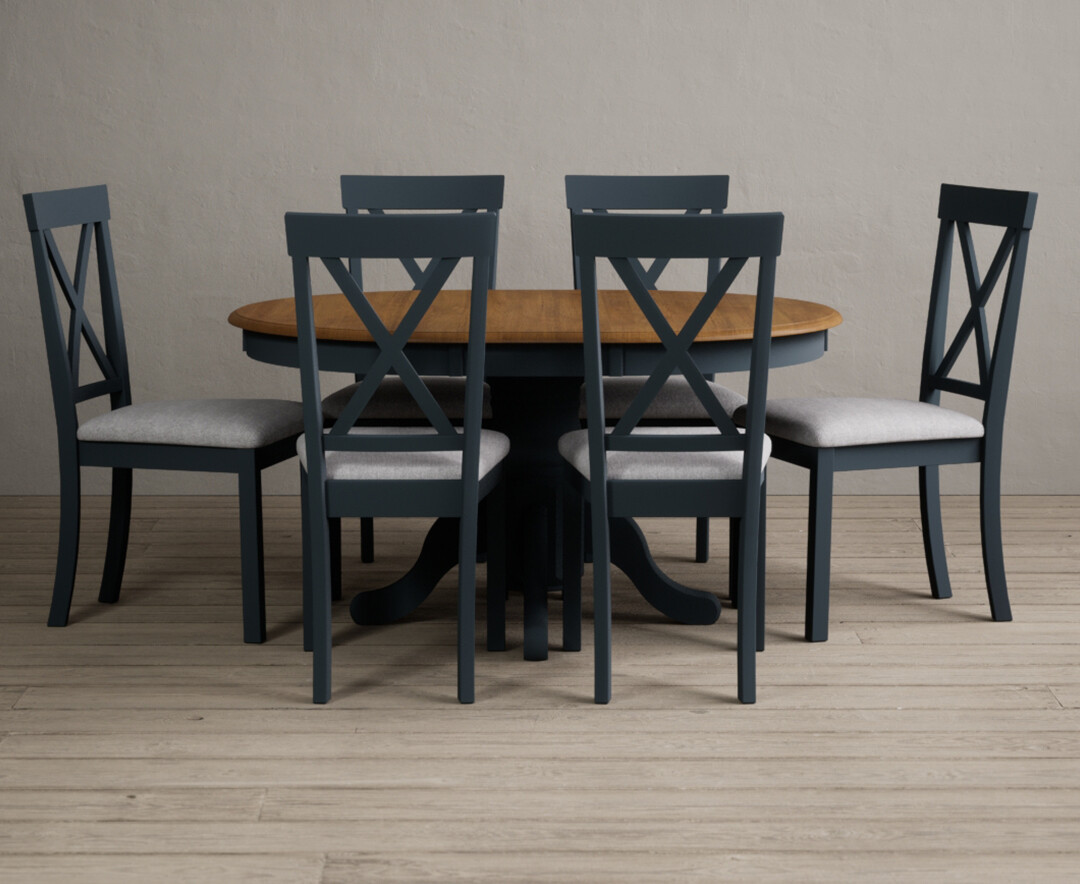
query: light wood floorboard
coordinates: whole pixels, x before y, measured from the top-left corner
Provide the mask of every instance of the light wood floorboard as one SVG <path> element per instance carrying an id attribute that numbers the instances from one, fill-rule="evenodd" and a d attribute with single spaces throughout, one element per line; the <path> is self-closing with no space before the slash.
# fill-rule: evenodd
<path id="1" fill-rule="evenodd" d="M 0 882 L 268 881 L 325 884 L 360 881 L 637 882 L 728 881 L 1078 881 L 1080 850 L 1080 497 L 1012 497 L 1004 499 L 1005 554 L 1015 621 L 991 622 L 983 583 L 976 499 L 947 497 L 943 510 L 954 598 L 929 598 L 916 497 L 837 498 L 830 641 L 811 645 L 802 641 L 806 500 L 797 496 L 769 498 L 767 652 L 758 656 L 758 704 L 746 707 L 735 702 L 734 611 L 707 628 L 672 625 L 651 609 L 616 571 L 613 704 L 593 705 L 590 602 L 582 654 L 559 650 L 561 603 L 551 600 L 551 658 L 538 664 L 521 660 L 521 596 L 511 596 L 507 653 L 483 651 L 483 567 L 478 612 L 477 703 L 465 708 L 455 702 L 455 603 L 452 574 L 423 607 L 398 625 L 362 629 L 351 624 L 346 600 L 334 606 L 334 698 L 326 708 L 310 704 L 310 657 L 301 650 L 299 505 L 291 497 L 266 499 L 267 644 L 241 642 L 237 508 L 232 497 L 136 497 L 124 591 L 116 606 L 96 603 L 106 535 L 107 500 L 87 499 L 72 623 L 65 629 L 47 629 L 58 504 L 50 497 L 0 498 Z M 676 579 L 726 595 L 726 524 L 713 523 L 711 563 L 694 565 L 691 521 L 644 521 L 656 558 Z M 358 526 L 346 523 L 346 594 L 398 577 L 418 550 L 426 522 L 387 519 L 377 523 L 375 564 L 359 564 Z"/>

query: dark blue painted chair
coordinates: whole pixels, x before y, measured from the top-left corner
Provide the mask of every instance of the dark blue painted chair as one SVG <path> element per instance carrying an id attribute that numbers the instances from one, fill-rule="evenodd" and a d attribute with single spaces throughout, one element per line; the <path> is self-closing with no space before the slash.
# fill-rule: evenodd
<path id="1" fill-rule="evenodd" d="M 616 211 L 680 211 L 689 215 L 722 213 L 728 207 L 729 175 L 673 175 L 651 176 L 601 175 L 567 175 L 565 179 L 566 203 L 571 215 L 589 212 L 601 214 Z M 669 378 L 646 418 L 654 423 L 707 419 L 707 415 L 682 377 Z M 605 405 L 608 421 L 615 421 L 621 416 L 640 388 L 644 378 L 628 376 L 604 378 Z M 714 392 L 729 415 L 747 400 L 742 395 L 710 380 Z M 708 562 L 709 536 L 709 519 L 697 519 L 696 536 L 696 562 Z M 639 263 L 635 266 L 652 290 L 658 286 L 660 277 L 670 262 L 657 257 L 646 268 Z M 710 282 L 719 270 L 719 257 L 709 255 L 706 259 L 706 283 Z M 579 258 L 574 250 L 574 287 L 579 288 Z M 585 418 L 585 390 L 582 386 L 581 417 Z"/>
<path id="2" fill-rule="evenodd" d="M 60 539 L 49 626 L 64 626 L 68 623 L 79 545 L 81 466 L 112 468 L 112 494 L 108 546 L 98 601 L 112 603 L 118 601 L 126 557 L 132 501 L 132 470 L 136 468 L 236 473 L 239 483 L 244 641 L 263 642 L 266 634 L 262 546 L 261 469 L 293 456 L 302 420 L 300 403 L 266 399 L 187 400 L 132 404 L 128 362 L 109 229 L 110 210 L 106 186 L 24 194 L 25 208 L 33 249 L 57 425 L 61 488 Z M 86 297 L 92 252 L 95 256 L 102 317 L 100 338 L 92 325 Z M 55 228 L 80 227 L 73 274 L 66 266 L 53 233 Z M 107 396 L 111 410 L 80 422 L 78 404 Z M 83 342 L 101 378 L 89 381 L 83 379 Z"/>
<path id="3" fill-rule="evenodd" d="M 940 224 L 923 358 L 919 401 L 866 398 L 781 399 L 769 402 L 765 428 L 774 441 L 773 456 L 810 469 L 810 505 L 805 636 L 810 642 L 827 640 L 833 475 L 839 471 L 918 466 L 924 547 L 933 598 L 951 597 L 940 509 L 939 465 L 959 463 L 981 464 L 980 501 L 983 559 L 992 619 L 999 621 L 1011 620 L 1002 549 L 1000 506 L 1000 478 L 1004 418 L 1029 236 L 1037 199 L 1036 193 L 941 185 L 938 214 Z M 946 350 L 949 295 L 954 240 L 959 240 L 968 297 L 965 316 Z M 973 225 L 1001 229 L 1001 239 L 984 277 L 979 274 L 972 234 Z M 941 393 L 964 395 L 982 403 L 981 419 L 940 406 Z M 960 354 L 975 347 L 978 380 L 960 380 L 953 376 Z M 986 316 L 989 299 L 1003 278 L 996 332 L 992 342 Z"/>
<path id="4" fill-rule="evenodd" d="M 497 490 L 503 461 L 510 449 L 507 436 L 481 428 L 489 261 L 496 249 L 496 218 L 489 214 L 361 216 L 288 213 L 285 217 L 287 242 L 293 265 L 305 431 L 300 443 L 305 548 L 305 628 L 310 630 L 314 672 L 313 697 L 316 703 L 327 703 L 331 694 L 331 520 L 347 517 L 449 517 L 459 519 L 458 618 L 458 699 L 465 704 L 474 700 L 474 633 L 478 502 Z M 453 424 L 403 350 L 409 338 L 462 258 L 472 259 L 470 322 L 465 368 L 464 420 L 460 429 Z M 377 344 L 373 352 L 357 351 L 355 373 L 363 378 L 331 426 L 326 430 L 312 305 L 310 262 L 320 258 Z M 387 330 L 343 259 L 399 259 L 434 256 L 412 307 L 393 332 Z M 395 371 L 426 420 L 427 426 L 357 426 L 388 371 Z M 489 538 L 488 596 L 501 598 L 505 590 L 502 578 L 498 531 Z"/>
<path id="5" fill-rule="evenodd" d="M 349 215 L 365 213 L 377 215 L 399 211 L 449 211 L 490 213 L 498 218 L 503 203 L 504 175 L 341 175 L 342 206 Z M 423 415 L 398 378 L 391 376 L 385 379 L 369 407 L 367 422 L 423 420 Z M 464 381 L 456 377 L 431 378 L 425 380 L 435 398 L 453 420 L 459 421 L 463 418 Z M 374 558 L 373 519 L 361 519 L 361 562 L 372 562 Z M 411 256 L 401 261 L 415 289 L 419 289 L 434 265 L 423 267 Z M 351 396 L 356 386 L 351 386 L 328 396 L 323 409 L 329 417 L 336 419 L 341 407 Z M 361 258 L 351 257 L 349 261 L 350 272 L 359 284 L 363 284 Z M 489 262 L 489 288 L 495 288 L 497 254 L 491 254 Z M 485 386 L 484 417 L 491 417 L 490 390 Z M 335 526 L 335 543 L 341 529 Z"/>
<path id="6" fill-rule="evenodd" d="M 570 484 L 589 502 L 593 556 L 596 703 L 610 702 L 612 628 L 609 517 L 726 517 L 739 522 L 737 655 L 739 699 L 745 703 L 755 702 L 755 651 L 761 641 L 757 549 L 768 442 L 764 429 L 775 268 L 781 247 L 783 215 L 775 214 L 665 216 L 648 215 L 576 214 L 571 217 L 574 246 L 580 265 L 588 417 L 587 428 L 562 436 L 558 448 L 567 462 Z M 609 260 L 665 347 L 665 354 L 613 428 L 607 426 L 602 369 L 596 274 L 597 259 Z M 749 429 L 740 432 L 693 358 L 692 343 L 746 264 L 758 267 L 757 295 L 747 406 Z M 719 256 L 727 259 L 715 273 L 694 312 L 679 332 L 673 330 L 656 306 L 638 258 L 697 259 Z M 707 416 L 710 425 L 640 426 L 673 371 L 681 372 Z M 580 609 L 581 532 L 573 520 L 580 507 L 566 506 L 564 593 Z"/>

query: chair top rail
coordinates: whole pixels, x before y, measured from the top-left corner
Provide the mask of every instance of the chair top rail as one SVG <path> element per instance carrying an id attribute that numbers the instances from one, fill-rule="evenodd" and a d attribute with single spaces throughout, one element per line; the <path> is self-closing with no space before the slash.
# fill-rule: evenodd
<path id="1" fill-rule="evenodd" d="M 335 258 L 345 255 L 361 258 L 410 258 L 430 252 L 429 256 L 489 257 L 494 254 L 497 217 L 493 214 L 455 215 L 423 214 L 386 216 L 288 212 L 285 216 L 288 255 L 295 257 Z"/>
<path id="2" fill-rule="evenodd" d="M 709 210 L 720 213 L 728 205 L 729 175 L 674 175 L 652 176 L 610 175 L 566 175 L 565 180 L 567 207 L 573 211 L 602 210 Z"/>
<path id="3" fill-rule="evenodd" d="M 941 185 L 938 215 L 940 219 L 995 226 L 1028 229 L 1032 227 L 1038 194 L 1034 192 L 1003 190 L 946 184 Z"/>
<path id="4" fill-rule="evenodd" d="M 64 227 L 108 221 L 110 213 L 107 189 L 105 185 L 24 194 L 24 202 L 29 230 L 35 232 Z"/>
<path id="5" fill-rule="evenodd" d="M 477 210 L 496 211 L 502 208 L 504 191 L 504 175 L 433 175 L 429 176 L 341 175 L 342 207 L 349 211 L 398 210 Z"/>
<path id="6" fill-rule="evenodd" d="M 777 257 L 780 253 L 784 218 L 782 212 L 695 216 L 615 215 L 573 214 L 571 220 L 575 253 L 582 257 L 632 257 L 711 258 L 719 256 L 732 257 Z"/>

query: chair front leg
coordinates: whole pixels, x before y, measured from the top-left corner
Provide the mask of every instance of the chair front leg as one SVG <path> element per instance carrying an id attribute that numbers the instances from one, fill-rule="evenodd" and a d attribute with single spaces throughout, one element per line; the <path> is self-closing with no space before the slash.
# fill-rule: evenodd
<path id="1" fill-rule="evenodd" d="M 50 627 L 62 627 L 67 625 L 73 593 L 79 547 L 81 499 L 81 484 L 80 469 L 77 458 L 73 452 L 69 457 L 61 450 L 60 475 L 60 517 L 57 560 L 51 606 L 47 622 Z"/>
<path id="2" fill-rule="evenodd" d="M 457 696 L 461 704 L 472 704 L 475 699 L 475 627 L 476 605 L 476 558 L 478 531 L 477 525 L 478 519 L 476 502 L 470 512 L 466 512 L 461 519 L 459 539 L 458 602 Z"/>
<path id="3" fill-rule="evenodd" d="M 374 562 L 374 519 L 371 517 L 362 517 L 360 521 L 361 527 L 361 562 L 366 564 Z"/>
<path id="4" fill-rule="evenodd" d="M 305 583 L 305 636 L 310 631 L 312 652 L 313 682 L 313 702 L 322 704 L 329 701 L 331 694 L 332 625 L 330 548 L 330 531 L 326 512 L 325 489 L 319 484 L 311 481 L 302 468 L 301 488 L 305 519 L 304 529 L 307 549 L 305 573 L 310 575 L 310 580 Z"/>
<path id="5" fill-rule="evenodd" d="M 921 522 L 924 550 L 931 588 L 932 598 L 943 599 L 952 597 L 943 533 L 940 497 L 940 473 L 937 465 L 919 467 L 919 483 Z"/>
<path id="6" fill-rule="evenodd" d="M 329 518 L 328 522 L 330 553 L 331 597 L 332 601 L 340 601 L 342 597 L 342 523 L 340 518 Z M 361 545 L 363 548 L 363 520 L 361 520 L 361 535 L 362 541 Z M 372 561 L 372 559 L 364 560 L 362 556 L 362 561 Z"/>
<path id="7" fill-rule="evenodd" d="M 816 452 L 813 465 L 810 469 L 810 485 L 805 632 L 805 639 L 812 642 L 825 641 L 828 637 L 832 505 L 834 466 L 835 459 L 833 449 L 821 449 Z"/>
<path id="8" fill-rule="evenodd" d="M 115 603 L 119 597 L 125 564 L 129 537 L 132 497 L 132 486 L 133 470 L 125 468 L 113 468 L 109 528 L 106 557 L 99 594 L 99 602 L 108 603 Z"/>
<path id="9" fill-rule="evenodd" d="M 737 619 L 737 681 L 739 702 L 746 704 L 756 703 L 756 655 L 759 633 L 757 621 L 759 612 L 758 597 L 758 550 L 759 510 L 762 496 L 756 491 L 750 491 L 747 495 L 746 516 L 740 520 L 738 559 L 738 587 L 739 611 Z"/>
<path id="10" fill-rule="evenodd" d="M 265 579 L 263 557 L 263 533 L 261 489 L 261 471 L 255 463 L 253 451 L 250 460 L 238 473 L 241 547 L 242 596 L 244 642 L 249 643 L 263 643 L 266 637 L 265 600 Z"/>
<path id="11" fill-rule="evenodd" d="M 612 617 L 610 528 L 607 515 L 606 490 L 603 483 L 590 482 L 591 494 L 591 531 L 593 554 L 594 636 L 594 701 L 598 704 L 608 704 L 612 696 Z"/>
<path id="12" fill-rule="evenodd" d="M 1000 503 L 1000 449 L 984 453 L 980 476 L 980 521 L 984 571 L 992 617 L 996 621 L 1012 621 L 1004 563 Z"/>
<path id="13" fill-rule="evenodd" d="M 548 620 L 547 574 L 548 533 L 549 518 L 546 508 L 538 504 L 528 508 L 523 515 L 523 525 L 522 546 L 527 564 L 524 583 L 524 659 L 532 661 L 548 660 L 549 625 Z"/>
<path id="14" fill-rule="evenodd" d="M 709 559 L 709 519 L 706 517 L 698 517 L 696 520 L 695 543 L 695 563 L 707 563 Z"/>
<path id="15" fill-rule="evenodd" d="M 580 497 L 570 485 L 569 481 L 564 481 L 562 493 L 563 511 L 563 549 L 562 576 L 563 618 L 563 651 L 581 651 L 581 626 L 582 614 L 581 583 L 583 548 L 582 503 Z"/>
<path id="16" fill-rule="evenodd" d="M 733 609 L 737 609 L 739 604 L 738 592 L 739 580 L 739 555 L 741 530 L 740 532 L 741 519 L 733 517 L 729 519 L 729 550 L 728 587 L 729 603 Z"/>
<path id="17" fill-rule="evenodd" d="M 487 580 L 486 593 L 487 651 L 506 651 L 506 616 L 507 586 L 505 501 L 506 495 L 504 482 L 500 481 L 488 495 L 484 503 L 487 510 Z"/>
<path id="18" fill-rule="evenodd" d="M 765 648 L 765 619 L 766 529 L 766 509 L 767 503 L 766 480 L 763 476 L 761 485 L 758 520 L 757 559 L 756 579 L 757 583 L 757 650 L 762 652 Z"/>

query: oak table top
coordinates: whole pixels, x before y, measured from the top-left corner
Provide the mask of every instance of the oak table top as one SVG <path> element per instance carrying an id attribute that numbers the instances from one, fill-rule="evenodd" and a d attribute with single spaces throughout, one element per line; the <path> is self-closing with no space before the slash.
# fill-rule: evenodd
<path id="1" fill-rule="evenodd" d="M 582 342 L 580 295 L 576 290 L 532 289 L 494 289 L 488 295 L 487 344 L 557 344 Z M 657 336 L 627 291 L 607 290 L 599 292 L 602 342 L 606 344 L 657 344 Z M 440 293 L 410 339 L 416 343 L 462 344 L 467 341 L 468 315 L 468 291 L 446 290 Z M 843 318 L 835 309 L 815 302 L 777 297 L 774 302 L 773 338 L 823 332 L 840 324 Z M 295 338 L 297 333 L 293 297 L 250 303 L 231 312 L 229 323 L 247 332 Z M 372 341 L 358 316 L 342 294 L 326 294 L 313 297 L 317 338 L 326 341 Z M 698 336 L 699 342 L 747 341 L 752 338 L 754 296 L 729 293 Z M 367 296 L 385 324 L 393 331 L 416 296 L 416 291 L 367 292 Z M 679 330 L 701 297 L 701 292 L 657 291 L 656 302 L 675 330 Z"/>

